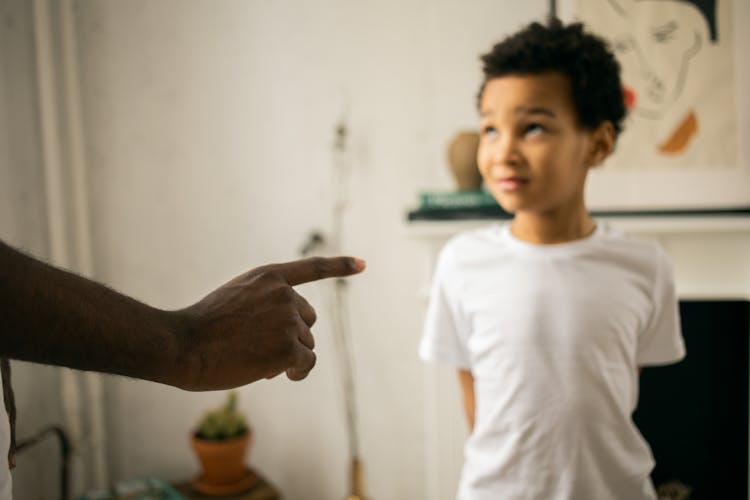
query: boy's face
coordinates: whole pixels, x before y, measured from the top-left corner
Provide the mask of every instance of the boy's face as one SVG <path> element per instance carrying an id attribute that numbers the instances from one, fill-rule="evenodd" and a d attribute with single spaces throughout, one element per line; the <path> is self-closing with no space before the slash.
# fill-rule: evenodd
<path id="1" fill-rule="evenodd" d="M 504 209 L 509 212 L 527 211 L 545 214 L 583 207 L 584 185 L 588 168 L 604 159 L 592 154 L 594 142 L 593 133 L 580 127 L 570 94 L 570 86 L 567 76 L 554 72 L 535 75 L 511 75 L 495 78 L 487 82 L 480 101 L 481 123 L 481 137 L 478 152 L 478 165 L 487 187 Z"/>

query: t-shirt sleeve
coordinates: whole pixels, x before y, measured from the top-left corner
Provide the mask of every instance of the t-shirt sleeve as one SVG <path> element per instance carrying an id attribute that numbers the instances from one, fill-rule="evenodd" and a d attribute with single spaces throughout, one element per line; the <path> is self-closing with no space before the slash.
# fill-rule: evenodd
<path id="1" fill-rule="evenodd" d="M 443 363 L 466 369 L 470 369 L 470 361 L 466 342 L 468 335 L 467 321 L 455 294 L 456 290 L 454 264 L 450 248 L 445 247 L 440 254 L 433 278 L 421 342 L 419 348 L 419 355 L 422 360 Z"/>
<path id="2" fill-rule="evenodd" d="M 637 357 L 638 366 L 655 365 L 663 365 L 676 362 L 684 358 L 686 352 L 681 330 L 677 297 L 676 296 L 672 265 L 667 255 L 661 248 L 657 248 L 656 262 L 652 292 L 653 308 L 651 317 L 646 329 L 639 338 Z"/>

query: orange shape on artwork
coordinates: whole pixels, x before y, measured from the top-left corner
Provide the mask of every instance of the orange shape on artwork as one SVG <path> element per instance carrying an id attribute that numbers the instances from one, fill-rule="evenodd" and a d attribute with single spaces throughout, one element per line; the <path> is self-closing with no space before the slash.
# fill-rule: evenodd
<path id="1" fill-rule="evenodd" d="M 698 131 L 698 122 L 694 112 L 691 111 L 687 117 L 683 120 L 666 141 L 663 142 L 659 147 L 659 151 L 665 154 L 676 154 L 681 152 L 685 149 L 692 138 Z"/>

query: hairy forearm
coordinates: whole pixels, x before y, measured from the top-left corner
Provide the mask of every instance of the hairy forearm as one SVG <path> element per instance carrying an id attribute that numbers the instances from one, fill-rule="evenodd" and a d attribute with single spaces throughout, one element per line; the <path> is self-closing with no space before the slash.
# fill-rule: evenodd
<path id="1" fill-rule="evenodd" d="M 0 241 L 0 356 L 35 362 L 123 375 L 164 383 L 189 390 L 214 390 L 234 387 L 286 372 L 291 380 L 302 380 L 315 365 L 314 339 L 310 329 L 317 317 L 311 305 L 292 288 L 297 285 L 326 278 L 350 276 L 364 270 L 365 262 L 351 257 L 312 258 L 286 263 L 261 266 L 237 276 L 188 307 L 175 311 L 163 311 L 141 303 L 97 283 L 42 263 L 7 246 Z"/>
<path id="2" fill-rule="evenodd" d="M 171 384 L 170 371 L 179 358 L 179 315 L 159 310 L 120 294 L 102 285 L 65 271 L 47 265 L 23 254 L 0 242 L 0 356 L 15 359 L 123 375 Z"/>

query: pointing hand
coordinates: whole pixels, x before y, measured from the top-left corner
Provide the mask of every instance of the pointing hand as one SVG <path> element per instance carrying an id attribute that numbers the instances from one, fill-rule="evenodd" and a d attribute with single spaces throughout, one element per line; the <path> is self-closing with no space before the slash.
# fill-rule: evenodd
<path id="1" fill-rule="evenodd" d="M 177 373 L 189 373 L 175 384 L 189 390 L 210 390 L 227 388 L 246 384 L 262 378 L 271 378 L 284 371 L 291 380 L 303 380 L 315 365 L 314 338 L 310 329 L 316 320 L 315 309 L 292 288 L 300 284 L 333 277 L 342 277 L 362 272 L 365 267 L 364 261 L 350 257 L 315 257 L 286 263 L 262 266 L 238 276 L 209 294 L 199 302 L 179 312 L 183 334 L 180 338 L 178 365 L 183 365 Z"/>

